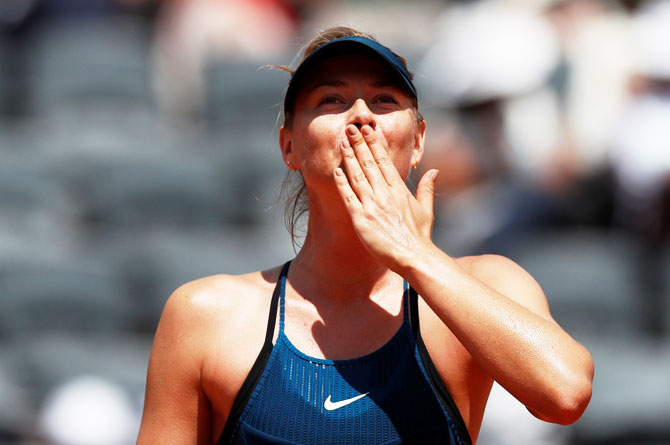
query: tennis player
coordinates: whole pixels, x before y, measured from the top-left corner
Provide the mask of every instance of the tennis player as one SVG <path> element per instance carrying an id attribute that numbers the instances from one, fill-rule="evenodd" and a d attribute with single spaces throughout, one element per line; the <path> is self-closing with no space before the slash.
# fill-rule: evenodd
<path id="1" fill-rule="evenodd" d="M 535 416 L 550 423 L 569 424 L 579 419 L 591 398 L 593 367 L 591 355 L 552 319 L 544 293 L 534 279 L 510 259 L 492 255 L 453 258 L 432 243 L 433 193 L 437 170 L 428 170 L 420 180 L 414 196 L 404 183 L 411 169 L 420 164 L 427 125 L 418 110 L 417 93 L 404 59 L 368 35 L 349 28 L 332 28 L 318 34 L 306 48 L 302 61 L 292 74 L 284 101 L 284 120 L 279 139 L 283 160 L 300 182 L 290 202 L 293 216 L 300 214 L 302 198 L 308 210 L 307 235 L 296 257 L 280 267 L 239 276 L 221 275 L 207 277 L 183 285 L 169 298 L 157 330 L 149 365 L 144 413 L 138 440 L 139 444 L 467 444 L 476 442 L 489 392 L 495 379 Z"/>

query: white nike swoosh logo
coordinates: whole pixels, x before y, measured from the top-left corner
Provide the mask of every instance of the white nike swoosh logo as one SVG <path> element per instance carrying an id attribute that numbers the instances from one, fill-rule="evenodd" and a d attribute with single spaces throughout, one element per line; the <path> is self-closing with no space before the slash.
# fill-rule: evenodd
<path id="1" fill-rule="evenodd" d="M 331 402 L 331 395 L 328 396 L 324 403 L 324 408 L 329 411 L 335 410 L 341 408 L 354 402 L 368 395 L 370 393 L 366 393 L 354 397 L 336 402 Z"/>

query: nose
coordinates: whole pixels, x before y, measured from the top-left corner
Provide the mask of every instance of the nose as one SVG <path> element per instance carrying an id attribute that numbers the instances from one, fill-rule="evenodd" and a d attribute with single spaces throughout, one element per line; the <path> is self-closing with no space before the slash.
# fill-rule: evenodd
<path id="1" fill-rule="evenodd" d="M 353 124 L 360 130 L 363 125 L 369 125 L 374 131 L 376 127 L 376 122 L 373 114 L 364 99 L 358 98 L 352 105 L 349 111 L 348 124 Z"/>

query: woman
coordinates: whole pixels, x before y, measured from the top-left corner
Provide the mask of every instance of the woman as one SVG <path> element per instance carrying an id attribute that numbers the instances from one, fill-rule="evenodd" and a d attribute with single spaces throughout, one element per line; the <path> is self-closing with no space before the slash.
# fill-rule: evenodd
<path id="1" fill-rule="evenodd" d="M 489 255 L 454 259 L 431 243 L 433 186 L 438 171 L 430 170 L 420 179 L 415 198 L 404 184 L 410 170 L 421 161 L 426 125 L 418 111 L 416 91 L 404 61 L 367 35 L 347 28 L 333 28 L 320 33 L 305 50 L 305 56 L 291 78 L 284 102 L 285 122 L 280 131 L 280 146 L 285 164 L 303 177 L 309 211 L 306 241 L 294 260 L 280 268 L 238 276 L 211 276 L 181 286 L 169 299 L 159 324 L 150 360 L 145 407 L 138 443 L 475 443 L 490 389 L 495 379 L 540 419 L 569 425 L 580 417 L 590 400 L 593 366 L 590 354 L 552 320 L 543 291 L 527 273 L 507 258 Z"/>

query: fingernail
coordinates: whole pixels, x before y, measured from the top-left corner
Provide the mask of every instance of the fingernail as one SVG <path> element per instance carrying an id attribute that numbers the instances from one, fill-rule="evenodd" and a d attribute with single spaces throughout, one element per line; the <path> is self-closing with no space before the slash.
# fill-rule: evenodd
<path id="1" fill-rule="evenodd" d="M 372 134 L 372 128 L 366 125 L 362 127 L 361 131 L 363 135 L 368 136 Z"/>
<path id="2" fill-rule="evenodd" d="M 339 177 L 343 176 L 343 172 L 341 168 L 339 167 L 338 166 L 335 170 L 335 175 Z"/>
<path id="3" fill-rule="evenodd" d="M 357 130 L 357 127 L 353 125 L 348 125 L 346 130 L 348 134 L 352 136 L 356 134 Z"/>
<path id="4" fill-rule="evenodd" d="M 431 172 L 430 177 L 431 180 L 435 180 L 437 177 L 439 173 L 439 170 L 435 169 L 434 168 Z"/>

